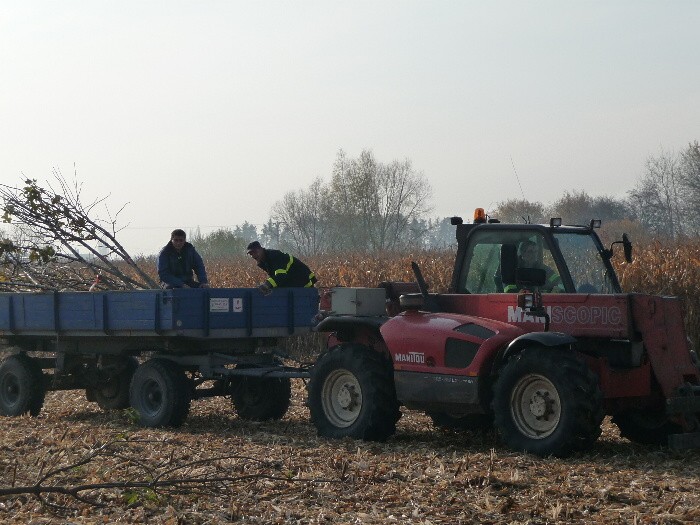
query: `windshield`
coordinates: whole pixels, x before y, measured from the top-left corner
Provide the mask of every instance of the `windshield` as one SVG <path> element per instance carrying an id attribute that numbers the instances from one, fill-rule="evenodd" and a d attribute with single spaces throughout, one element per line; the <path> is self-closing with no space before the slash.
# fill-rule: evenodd
<path id="1" fill-rule="evenodd" d="M 504 245 L 511 245 L 518 251 L 518 267 L 544 270 L 546 280 L 543 286 L 537 288 L 543 292 L 563 292 L 564 288 L 553 256 L 542 232 L 529 230 L 507 231 L 501 229 L 485 230 L 475 231 L 470 238 L 461 275 L 461 280 L 458 284 L 458 291 L 462 293 L 508 293 L 517 292 L 521 287 L 502 282 L 500 264 L 501 250 Z"/>
<path id="2" fill-rule="evenodd" d="M 580 293 L 600 293 L 605 294 L 617 292 L 613 279 L 598 250 L 596 243 L 591 235 L 561 232 L 553 235 L 566 262 L 576 291 Z"/>

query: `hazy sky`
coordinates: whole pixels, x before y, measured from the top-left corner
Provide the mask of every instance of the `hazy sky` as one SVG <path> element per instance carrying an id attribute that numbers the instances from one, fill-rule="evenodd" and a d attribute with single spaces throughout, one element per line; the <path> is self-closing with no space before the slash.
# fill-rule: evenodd
<path id="1" fill-rule="evenodd" d="M 272 206 L 286 192 L 307 187 L 316 176 L 329 180 L 333 161 L 341 148 L 354 158 L 366 147 L 383 163 L 409 158 L 432 184 L 434 216 L 471 215 L 472 208 L 522 196 L 510 159 L 515 163 L 525 198 L 550 203 L 567 190 L 582 189 L 592 195 L 624 196 L 644 170 L 645 159 L 663 149 L 677 151 L 700 137 L 700 2 L 690 1 L 370 1 L 366 2 L 302 1 L 25 1 L 0 3 L 0 183 L 19 184 L 24 176 L 46 182 L 55 168 L 83 182 L 85 197 L 106 195 L 113 211 L 129 203 L 120 217 L 128 226 L 119 237 L 132 254 L 155 252 L 166 243 L 173 227 L 211 229 L 247 222 L 263 224 Z"/>

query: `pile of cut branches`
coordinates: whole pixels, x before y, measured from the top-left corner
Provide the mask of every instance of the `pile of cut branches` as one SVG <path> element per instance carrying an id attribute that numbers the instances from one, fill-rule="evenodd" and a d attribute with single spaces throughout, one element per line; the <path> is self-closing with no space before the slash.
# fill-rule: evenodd
<path id="1" fill-rule="evenodd" d="M 50 182 L 43 188 L 33 179 L 25 179 L 22 188 L 0 185 L 3 222 L 12 225 L 12 237 L 0 238 L 0 290 L 8 291 L 47 290 L 144 289 L 157 288 L 157 283 L 137 265 L 117 239 L 117 234 L 122 228 L 116 222 L 124 206 L 113 216 L 105 205 L 107 197 L 98 198 L 85 205 L 82 200 L 82 185 L 75 182 L 69 183 L 58 170 L 54 170 L 55 188 Z M 96 213 L 103 205 L 107 219 L 100 218 Z"/>

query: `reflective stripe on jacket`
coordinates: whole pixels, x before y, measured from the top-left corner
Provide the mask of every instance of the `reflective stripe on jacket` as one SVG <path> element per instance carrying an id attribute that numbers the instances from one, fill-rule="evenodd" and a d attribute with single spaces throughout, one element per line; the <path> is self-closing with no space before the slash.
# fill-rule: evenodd
<path id="1" fill-rule="evenodd" d="M 316 278 L 313 272 L 301 261 L 286 253 L 272 249 L 264 249 L 265 255 L 262 261 L 257 265 L 269 275 L 267 280 L 273 288 L 280 287 L 311 287 L 316 282 Z"/>

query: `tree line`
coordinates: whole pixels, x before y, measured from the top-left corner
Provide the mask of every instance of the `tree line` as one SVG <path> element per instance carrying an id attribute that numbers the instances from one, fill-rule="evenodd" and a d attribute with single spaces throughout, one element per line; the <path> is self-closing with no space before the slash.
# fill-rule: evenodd
<path id="1" fill-rule="evenodd" d="M 260 230 L 249 223 L 203 235 L 197 232 L 191 238 L 203 254 L 211 257 L 243 254 L 246 243 L 257 238 L 266 245 L 279 247 L 304 256 L 346 251 L 361 252 L 394 251 L 418 249 L 441 249 L 454 245 L 454 230 L 448 218 L 430 218 L 432 191 L 426 176 L 414 168 L 408 159 L 385 164 L 377 160 L 370 150 L 364 150 L 354 159 L 340 149 L 333 165 L 329 182 L 317 177 L 308 188 L 289 191 L 272 206 L 269 220 Z M 634 187 L 627 192 L 625 197 L 591 196 L 584 190 L 567 191 L 552 204 L 515 198 L 502 201 L 486 213 L 503 222 L 547 223 L 551 217 L 559 217 L 567 224 L 588 224 L 592 218 L 602 219 L 606 235 L 617 238 L 625 231 L 638 241 L 659 238 L 676 240 L 700 235 L 700 144 L 696 140 L 679 152 L 662 151 L 656 156 L 650 156 Z"/>
<path id="2" fill-rule="evenodd" d="M 207 259 L 242 257 L 250 240 L 259 239 L 264 246 L 277 247 L 303 256 L 337 252 L 385 252 L 424 249 L 443 249 L 454 245 L 454 230 L 448 218 L 430 217 L 432 190 L 426 176 L 414 167 L 409 159 L 381 163 L 369 149 L 352 158 L 341 149 L 337 154 L 328 181 L 318 177 L 308 187 L 289 191 L 271 207 L 269 218 L 262 227 L 246 223 L 203 235 L 200 231 L 190 232 L 190 239 Z M 80 184 L 67 182 L 59 172 L 54 174 L 57 186 L 41 186 L 34 180 L 27 180 L 18 188 L 0 184 L 2 221 L 14 225 L 11 235 L 0 235 L 0 288 L 6 288 L 16 282 L 43 289 L 65 287 L 80 288 L 80 283 L 108 287 L 149 287 L 153 285 L 149 276 L 138 267 L 116 238 L 120 229 L 117 219 L 123 208 L 103 219 L 95 218 L 95 210 L 105 199 L 82 203 Z M 592 218 L 603 219 L 604 235 L 617 238 L 625 231 L 637 242 L 654 238 L 677 240 L 700 235 L 700 146 L 697 140 L 678 152 L 661 151 L 658 155 L 649 157 L 634 187 L 623 197 L 591 196 L 582 189 L 566 192 L 552 204 L 515 198 L 502 201 L 486 213 L 504 222 L 547 223 L 550 217 L 561 217 L 565 224 L 588 224 Z M 122 259 L 130 270 L 114 263 Z"/>

